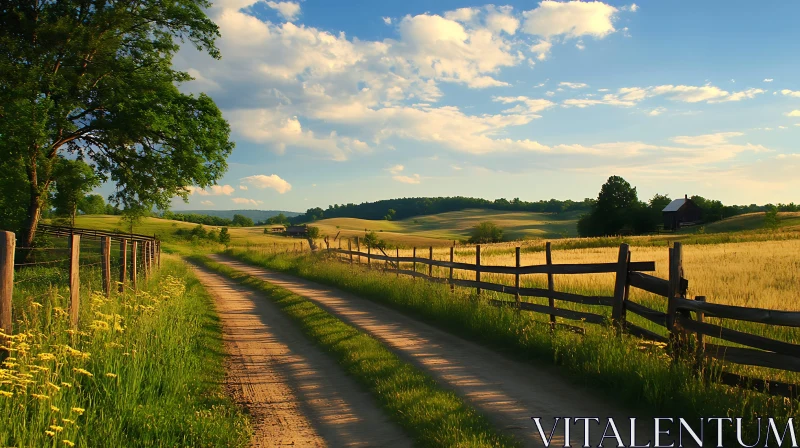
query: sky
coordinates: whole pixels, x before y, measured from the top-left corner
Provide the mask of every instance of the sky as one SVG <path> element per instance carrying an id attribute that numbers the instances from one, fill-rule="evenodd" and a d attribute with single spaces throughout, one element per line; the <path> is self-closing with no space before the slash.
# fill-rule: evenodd
<path id="1" fill-rule="evenodd" d="M 188 204 L 176 198 L 173 209 L 274 209 L 300 211 L 313 207 L 412 196 L 464 196 L 529 200 L 594 198 L 607 177 L 618 174 L 637 187 L 641 201 L 658 193 L 678 197 L 695 194 L 733 204 L 800 202 L 800 29 L 794 22 L 800 15 L 800 2 L 688 1 L 595 2 L 519 1 L 495 4 L 465 1 L 288 1 L 218 0 L 207 12 L 220 28 L 221 60 L 215 60 L 185 44 L 174 60 L 174 66 L 196 78 L 180 86 L 184 92 L 210 94 L 229 121 L 235 146 L 226 175 L 212 189 L 193 189 Z"/>

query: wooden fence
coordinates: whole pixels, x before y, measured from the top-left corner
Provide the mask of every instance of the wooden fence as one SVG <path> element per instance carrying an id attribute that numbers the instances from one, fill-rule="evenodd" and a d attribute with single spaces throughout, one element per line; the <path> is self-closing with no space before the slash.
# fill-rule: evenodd
<path id="1" fill-rule="evenodd" d="M 450 285 L 451 291 L 457 286 L 475 289 L 479 296 L 483 290 L 513 295 L 515 300 L 490 300 L 491 305 L 512 306 L 519 310 L 548 314 L 551 327 L 560 326 L 580 332 L 583 328 L 556 322 L 556 317 L 600 325 L 613 325 L 619 333 L 626 333 L 649 340 L 664 343 L 674 359 L 691 360 L 696 363 L 698 372 L 703 372 L 703 360 L 708 358 L 721 360 L 731 363 L 800 372 L 800 345 L 744 332 L 705 322 L 707 316 L 733 321 L 743 321 L 796 328 L 800 326 L 800 312 L 790 312 L 707 303 L 702 295 L 691 299 L 686 296 L 688 281 L 684 276 L 681 242 L 669 249 L 669 278 L 665 279 L 648 274 L 655 271 L 655 261 L 631 262 L 631 253 L 628 244 L 621 244 L 616 262 L 584 264 L 553 264 L 550 243 L 546 243 L 546 265 L 520 266 L 520 247 L 515 248 L 516 266 L 481 265 L 481 245 L 476 246 L 475 264 L 454 262 L 454 249 L 450 248 L 450 261 L 434 260 L 432 247 L 427 258 L 416 256 L 416 247 L 411 257 L 392 256 L 379 249 L 381 253 L 373 253 L 372 248 L 362 253 L 357 240 L 354 251 L 349 240 L 347 249 L 328 248 L 327 252 L 348 263 L 360 263 L 363 257 L 370 268 L 377 264 L 372 261 L 384 261 L 384 269 L 399 274 Z M 591 296 L 555 291 L 553 275 L 572 275 L 610 273 L 615 274 L 613 296 Z M 792 398 L 798 397 L 798 385 L 752 378 L 727 372 L 719 372 L 713 378 L 729 385 L 744 387 Z M 665 298 L 667 312 L 659 311 L 630 300 L 630 288 L 637 288 Z M 591 312 L 558 308 L 557 301 L 608 307 L 611 317 Z M 520 287 L 520 276 L 533 274 L 547 274 L 547 289 Z M 626 313 L 635 314 L 667 330 L 668 337 L 648 330 L 629 321 Z M 481 281 L 481 273 L 509 274 L 514 276 L 514 286 Z M 454 270 L 473 272 L 475 280 L 454 278 Z M 548 298 L 548 305 L 521 301 L 521 297 Z M 433 276 L 433 266 L 448 268 L 448 277 Z M 736 345 L 713 344 L 704 340 L 704 336 L 716 338 Z M 428 265 L 427 273 L 418 271 L 417 264 Z M 411 263 L 411 269 L 404 268 L 402 263 Z"/>
<path id="2" fill-rule="evenodd" d="M 19 270 L 45 266 L 63 268 L 68 271 L 69 303 L 70 325 L 77 329 L 80 306 L 80 276 L 81 268 L 100 266 L 103 293 L 109 298 L 115 291 L 124 292 L 127 287 L 137 291 L 137 281 L 142 274 L 146 280 L 160 265 L 161 243 L 155 236 L 116 233 L 87 229 L 43 225 L 39 227 L 40 233 L 54 238 L 66 240 L 65 247 L 17 247 L 15 233 L 0 230 L 0 327 L 7 335 L 12 333 L 12 299 L 15 285 L 14 276 Z M 111 255 L 113 246 L 118 246 L 118 259 L 113 260 L 119 275 L 112 273 L 112 259 Z M 97 253 L 86 249 L 90 247 L 97 249 Z"/>

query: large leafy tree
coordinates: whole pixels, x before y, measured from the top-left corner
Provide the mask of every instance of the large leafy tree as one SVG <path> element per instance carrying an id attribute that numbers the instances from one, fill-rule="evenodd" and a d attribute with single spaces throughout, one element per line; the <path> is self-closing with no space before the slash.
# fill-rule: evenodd
<path id="1" fill-rule="evenodd" d="M 58 214 L 64 216 L 70 216 L 73 228 L 75 224 L 75 218 L 79 203 L 84 197 L 88 193 L 94 188 L 99 186 L 100 182 L 91 166 L 80 160 L 60 159 L 56 161 L 53 171 L 53 176 L 55 183 L 55 193 L 52 200 Z"/>
<path id="2" fill-rule="evenodd" d="M 127 208 L 138 206 L 166 208 L 174 195 L 187 197 L 189 185 L 207 186 L 214 183 L 226 170 L 226 158 L 234 146 L 229 140 L 229 126 L 212 100 L 204 94 L 197 96 L 181 94 L 176 85 L 190 79 L 188 74 L 172 69 L 172 58 L 182 42 L 187 41 L 216 58 L 220 55 L 213 42 L 219 34 L 217 26 L 203 12 L 210 4 L 205 0 L 141 0 L 105 1 L 83 0 L 13 0 L 0 3 L 0 165 L 19 165 L 24 172 L 28 192 L 22 243 L 30 246 L 51 185 L 56 161 L 64 157 L 81 158 L 91 163 L 100 179 L 113 181 L 118 186 L 110 200 Z"/>
<path id="3" fill-rule="evenodd" d="M 103 214 L 107 212 L 107 205 L 104 200 L 103 196 L 96 194 L 91 194 L 83 197 L 78 203 L 78 210 L 84 214 Z"/>

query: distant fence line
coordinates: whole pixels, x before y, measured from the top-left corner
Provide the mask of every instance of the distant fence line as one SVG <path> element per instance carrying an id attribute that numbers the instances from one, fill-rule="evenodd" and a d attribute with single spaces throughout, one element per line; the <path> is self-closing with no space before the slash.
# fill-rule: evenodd
<path id="1" fill-rule="evenodd" d="M 12 333 L 12 300 L 15 283 L 14 279 L 15 271 L 45 266 L 56 267 L 65 265 L 68 270 L 69 304 L 70 325 L 73 329 L 77 329 L 80 304 L 80 275 L 81 267 L 100 266 L 102 289 L 106 297 L 110 297 L 115 289 L 122 293 L 127 288 L 138 289 L 138 279 L 142 273 L 145 279 L 149 278 L 154 269 L 160 268 L 161 243 L 155 236 L 110 232 L 97 230 L 45 225 L 39 225 L 39 232 L 53 237 L 66 239 L 66 247 L 16 247 L 16 235 L 12 232 L 0 231 L 0 327 L 7 335 Z M 81 252 L 81 241 L 91 241 L 99 243 L 99 253 Z M 111 251 L 114 245 L 118 246 L 119 260 L 114 260 L 118 268 L 118 276 L 113 276 Z M 53 256 L 59 253 L 66 256 L 60 259 Z M 112 283 L 116 283 L 119 288 L 112 288 Z M 37 258 L 36 254 L 46 254 Z M 18 253 L 22 256 L 17 262 Z"/>
<path id="2" fill-rule="evenodd" d="M 550 243 L 546 243 L 546 265 L 520 266 L 520 247 L 515 248 L 516 266 L 481 265 L 481 245 L 476 245 L 475 264 L 454 262 L 454 248 L 450 248 L 450 261 L 433 260 L 433 247 L 429 248 L 428 258 L 416 256 L 416 247 L 411 257 L 388 254 L 380 248 L 380 255 L 367 246 L 367 252 L 362 252 L 357 238 L 355 251 L 349 239 L 347 249 L 326 247 L 326 252 L 338 255 L 337 259 L 353 264 L 365 259 L 368 267 L 372 267 L 374 261 L 383 261 L 385 271 L 450 285 L 451 292 L 457 286 L 476 289 L 478 295 L 484 290 L 513 295 L 515 301 L 489 300 L 495 306 L 511 306 L 517 309 L 549 315 L 551 328 L 558 326 L 581 332 L 583 328 L 556 323 L 556 317 L 601 325 L 610 324 L 606 316 L 590 312 L 565 309 L 556 307 L 557 300 L 587 305 L 611 307 L 611 323 L 619 333 L 623 332 L 648 340 L 665 343 L 674 359 L 695 358 L 699 372 L 704 358 L 720 359 L 732 363 L 800 372 L 800 345 L 743 332 L 705 322 L 705 316 L 787 327 L 800 327 L 800 312 L 793 312 L 707 303 L 704 296 L 687 299 L 688 280 L 684 278 L 682 245 L 677 241 L 669 251 L 669 279 L 663 279 L 645 273 L 655 271 L 655 261 L 630 262 L 630 246 L 621 243 L 617 262 L 582 264 L 553 264 Z M 613 296 L 591 296 L 555 291 L 553 275 L 575 275 L 613 272 L 616 276 Z M 729 385 L 750 388 L 776 395 L 798 398 L 798 385 L 749 377 L 722 371 L 718 380 Z M 628 299 L 631 286 L 667 298 L 667 313 L 652 309 Z M 520 287 L 520 275 L 547 274 L 548 289 Z M 629 322 L 627 318 L 628 311 L 668 330 L 666 337 Z M 514 274 L 514 286 L 481 281 L 481 273 Z M 707 343 L 704 335 L 747 347 L 736 347 Z M 475 280 L 454 278 L 454 269 L 474 272 Z M 538 297 L 550 299 L 548 305 L 520 301 L 522 297 Z M 433 276 L 433 266 L 448 268 L 448 277 Z M 427 274 L 417 271 L 417 263 L 428 266 Z M 689 353 L 690 337 L 694 339 L 694 353 Z M 400 263 L 411 263 L 411 269 L 403 269 Z"/>

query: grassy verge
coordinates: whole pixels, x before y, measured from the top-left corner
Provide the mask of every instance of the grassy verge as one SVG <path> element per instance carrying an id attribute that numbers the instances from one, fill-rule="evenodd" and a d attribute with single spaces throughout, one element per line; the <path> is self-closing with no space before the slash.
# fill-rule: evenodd
<path id="1" fill-rule="evenodd" d="M 162 267 L 139 292 L 114 295 L 110 300 L 90 290 L 97 283 L 92 271 L 83 272 L 82 310 L 79 333 L 69 330 L 67 310 L 67 290 L 59 282 L 59 273 L 33 268 L 19 275 L 14 300 L 14 336 L 7 344 L 12 352 L 0 370 L 0 446 L 206 446 L 246 446 L 249 441 L 249 427 L 246 419 L 225 396 L 221 387 L 224 372 L 220 325 L 213 312 L 211 299 L 181 261 L 164 259 Z"/>
<path id="2" fill-rule="evenodd" d="M 515 446 L 514 441 L 498 433 L 486 419 L 454 393 L 441 389 L 433 379 L 408 363 L 402 361 L 377 340 L 345 323 L 320 308 L 307 299 L 201 256 L 195 256 L 191 259 L 244 284 L 262 292 L 296 323 L 309 338 L 332 355 L 343 368 L 369 390 L 377 399 L 392 419 L 401 425 L 414 439 L 417 445 L 434 447 L 451 446 Z"/>
<path id="3" fill-rule="evenodd" d="M 297 257 L 231 250 L 228 254 L 248 263 L 285 272 L 339 288 L 382 303 L 417 317 L 451 332 L 525 359 L 543 360 L 561 366 L 572 374 L 575 380 L 609 392 L 610 397 L 632 406 L 637 406 L 653 414 L 679 417 L 726 416 L 754 419 L 758 417 L 792 417 L 798 410 L 798 402 L 704 382 L 696 377 L 689 366 L 671 362 L 660 348 L 643 347 L 638 339 L 628 337 L 616 338 L 607 328 L 591 326 L 584 337 L 567 331 L 549 332 L 549 327 L 534 320 L 530 313 L 517 314 L 509 309 L 499 309 L 466 294 L 451 294 L 448 286 L 435 284 L 362 269 L 337 262 L 310 256 Z"/>

